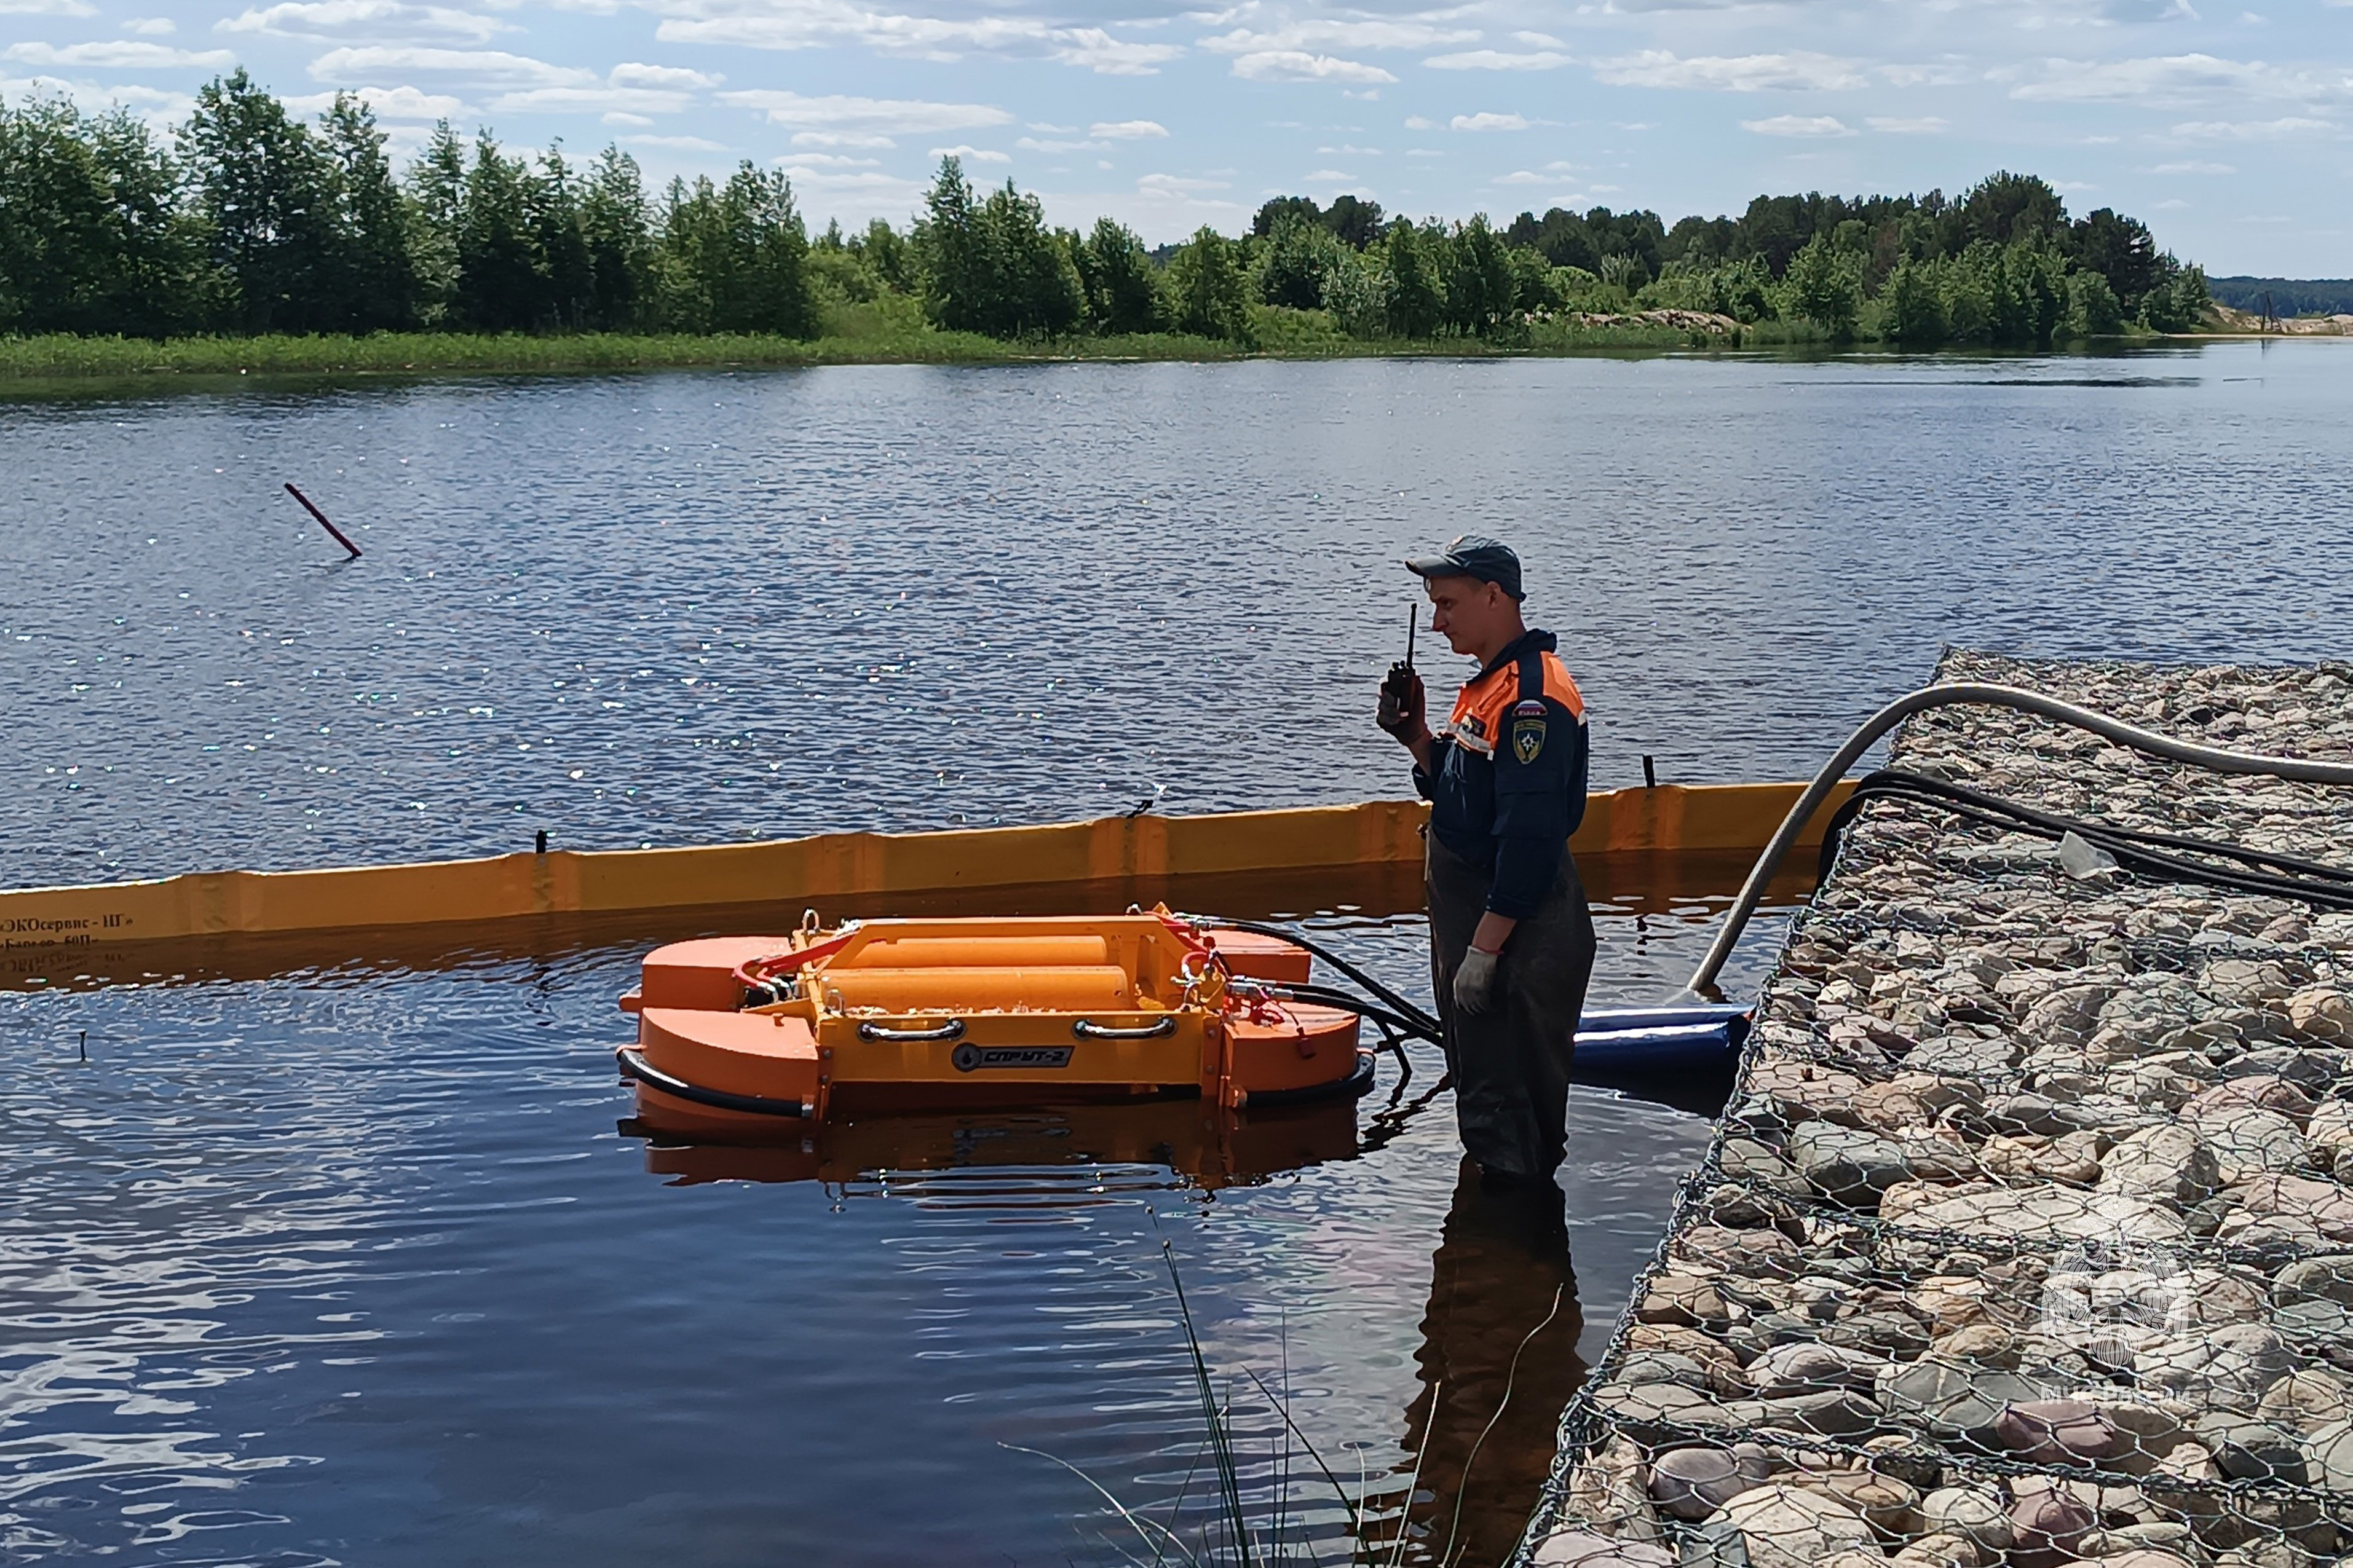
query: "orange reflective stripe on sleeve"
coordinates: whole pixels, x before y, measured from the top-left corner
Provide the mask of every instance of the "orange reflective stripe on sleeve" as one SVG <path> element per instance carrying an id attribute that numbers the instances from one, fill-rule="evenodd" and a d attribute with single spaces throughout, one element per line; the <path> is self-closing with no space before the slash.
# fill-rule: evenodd
<path id="1" fill-rule="evenodd" d="M 1559 702 L 1573 715 L 1580 719 L 1584 718 L 1586 710 L 1579 689 L 1563 663 L 1554 654 L 1546 653 L 1542 659 L 1544 677 L 1544 697 Z"/>

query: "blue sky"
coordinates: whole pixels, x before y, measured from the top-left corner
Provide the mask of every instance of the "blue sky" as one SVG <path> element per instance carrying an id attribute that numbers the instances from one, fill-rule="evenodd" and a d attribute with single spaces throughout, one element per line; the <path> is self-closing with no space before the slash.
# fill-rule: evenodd
<path id="1" fill-rule="evenodd" d="M 942 149 L 960 149 L 975 178 L 1039 191 L 1053 221 L 1080 226 L 1110 213 L 1159 242 L 1207 223 L 1235 233 L 1268 195 L 1359 192 L 1410 215 L 1510 215 L 1553 205 L 1650 206 L 1666 217 L 1737 210 L 1757 192 L 1956 190 L 2000 166 L 2045 174 L 2078 211 L 2110 205 L 2150 222 L 2162 243 L 2214 271 L 2345 277 L 2353 268 L 2353 0 L 1939 0 L 1936 3 L 1486 0 L 1437 7 L 1261 0 L 1197 10 L 1164 0 L 0 0 L 0 95 L 50 90 L 176 121 L 196 85 L 237 63 L 308 110 L 343 88 L 362 91 L 405 151 L 440 116 L 514 142 L 588 152 L 617 140 L 656 177 L 723 172 L 743 158 L 788 168 L 812 219 L 906 218 Z"/>

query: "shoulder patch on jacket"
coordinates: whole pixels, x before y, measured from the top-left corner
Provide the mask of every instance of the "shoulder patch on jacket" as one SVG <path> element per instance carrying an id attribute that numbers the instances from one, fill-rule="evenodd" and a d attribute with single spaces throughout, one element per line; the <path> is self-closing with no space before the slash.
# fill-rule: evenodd
<path id="1" fill-rule="evenodd" d="M 1521 765 L 1532 765 L 1542 754 L 1547 736 L 1547 725 L 1543 703 L 1523 703 L 1515 710 L 1511 736 L 1513 753 Z M 1535 710 L 1532 717 L 1527 713 L 1529 709 Z"/>

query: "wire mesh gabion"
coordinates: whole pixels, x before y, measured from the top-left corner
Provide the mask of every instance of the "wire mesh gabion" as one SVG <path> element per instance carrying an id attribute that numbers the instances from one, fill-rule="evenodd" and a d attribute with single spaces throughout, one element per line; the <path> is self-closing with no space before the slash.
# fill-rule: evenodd
<path id="1" fill-rule="evenodd" d="M 1518 1557 L 1545 1568 L 2294 1568 L 2353 1561 L 2353 912 L 2123 870 L 2080 841 L 2055 844 L 1915 799 L 1873 800 L 1861 810 L 1766 984 L 1726 1114 L 1610 1344 L 1563 1418 L 1558 1461 Z M 2052 812 L 2342 865 L 2353 862 L 2353 792 L 2174 767 L 2018 713 L 1953 708 L 1915 718 L 1894 740 L 1891 764 Z M 1939 679 L 2023 684 L 2155 729 L 2236 748 L 2316 757 L 2353 757 L 2353 668 L 2205 668 L 2024 661 L 1951 652 Z"/>

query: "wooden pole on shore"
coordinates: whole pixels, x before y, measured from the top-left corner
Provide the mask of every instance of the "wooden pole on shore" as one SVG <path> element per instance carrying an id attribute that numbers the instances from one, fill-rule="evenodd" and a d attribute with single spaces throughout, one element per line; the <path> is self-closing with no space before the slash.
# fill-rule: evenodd
<path id="1" fill-rule="evenodd" d="M 348 552 L 350 559 L 357 559 L 363 554 L 361 549 L 330 521 L 322 511 L 293 483 L 286 481 L 284 488 Z"/>

